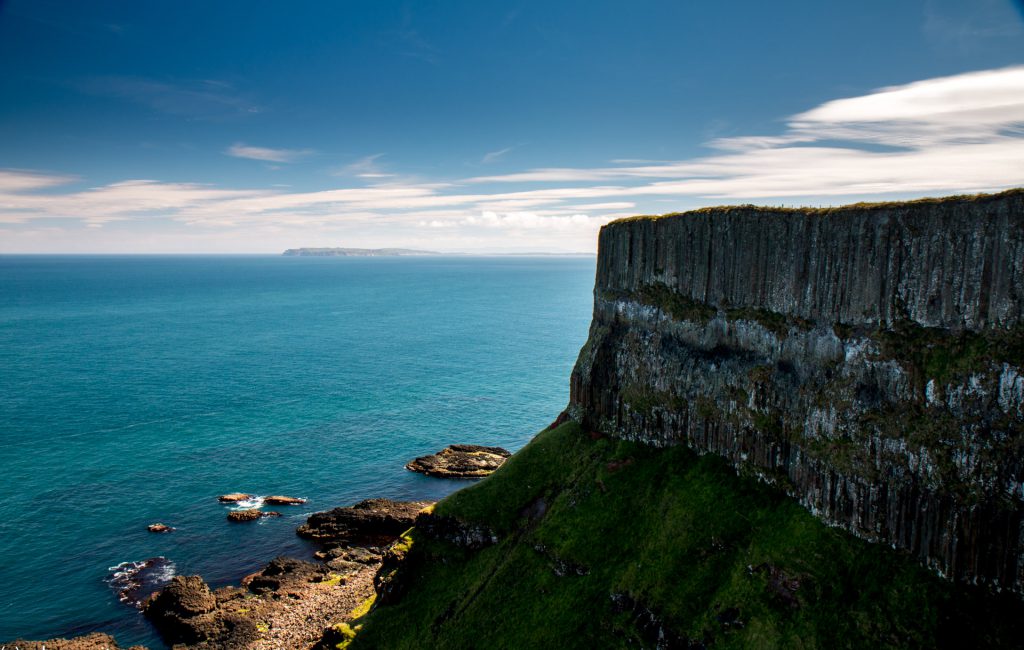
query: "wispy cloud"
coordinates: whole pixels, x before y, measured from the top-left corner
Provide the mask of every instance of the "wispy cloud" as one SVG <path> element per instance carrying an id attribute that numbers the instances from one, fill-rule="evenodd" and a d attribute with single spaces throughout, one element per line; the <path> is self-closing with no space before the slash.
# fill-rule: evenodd
<path id="1" fill-rule="evenodd" d="M 486 153 L 481 159 L 481 163 L 488 164 L 498 161 L 508 153 L 518 147 L 516 146 L 511 146 L 499 150 Z"/>
<path id="2" fill-rule="evenodd" d="M 198 119 L 219 119 L 263 113 L 263 108 L 228 82 L 211 79 L 173 82 L 128 76 L 98 76 L 81 79 L 74 85 L 81 91 L 89 94 L 113 97 L 140 104 L 160 113 Z"/>
<path id="3" fill-rule="evenodd" d="M 379 161 L 384 155 L 383 153 L 377 153 L 369 155 L 341 167 L 330 173 L 335 176 L 348 176 L 371 180 L 375 180 L 391 178 L 396 175 L 387 172 Z"/>
<path id="4" fill-rule="evenodd" d="M 993 190 L 1024 184 L 1024 65 L 915 82 L 830 101 L 790 117 L 780 133 L 716 139 L 710 143 L 711 155 L 672 161 L 625 161 L 594 168 L 543 168 L 437 184 L 399 178 L 382 169 L 380 153 L 365 157 L 339 170 L 338 174 L 363 180 L 364 186 L 297 192 L 287 188 L 231 189 L 202 184 L 131 180 L 83 190 L 57 191 L 77 179 L 22 170 L 0 170 L 0 223 L 21 224 L 54 218 L 77 219 L 95 227 L 123 220 L 161 221 L 169 232 L 188 226 L 190 233 L 276 233 L 266 241 L 280 244 L 280 232 L 315 242 L 313 233 L 343 231 L 364 244 L 415 243 L 424 237 L 456 246 L 515 246 L 532 249 L 593 249 L 596 230 L 613 217 L 663 207 L 678 209 L 722 201 L 820 202 Z M 304 152 L 238 145 L 239 153 L 264 161 L 285 162 Z M 526 186 L 503 191 L 512 182 Z"/>
<path id="5" fill-rule="evenodd" d="M 244 143 L 235 143 L 223 153 L 235 157 L 269 162 L 286 163 L 290 163 L 314 153 L 309 149 L 278 149 L 245 145 Z"/>

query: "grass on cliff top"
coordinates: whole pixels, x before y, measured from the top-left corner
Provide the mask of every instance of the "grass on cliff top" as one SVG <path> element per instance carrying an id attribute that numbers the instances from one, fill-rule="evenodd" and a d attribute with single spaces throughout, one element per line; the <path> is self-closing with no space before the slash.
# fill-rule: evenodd
<path id="1" fill-rule="evenodd" d="M 995 597 L 949 584 L 888 547 L 872 545 L 824 525 L 789 498 L 751 479 L 739 477 L 715 455 L 700 457 L 683 448 L 657 449 L 609 438 L 592 439 L 571 423 L 543 432 L 490 477 L 439 502 L 435 513 L 490 526 L 502 539 L 497 545 L 471 552 L 412 532 L 414 543 L 405 566 L 408 591 L 397 603 L 377 607 L 366 616 L 352 648 L 595 648 L 656 647 L 659 624 L 677 637 L 677 647 L 752 648 L 952 648 L 1017 647 L 1024 638 L 1024 605 L 1014 596 Z M 538 517 L 540 499 L 547 511 Z"/>
<path id="2" fill-rule="evenodd" d="M 860 202 L 841 206 L 821 207 L 801 207 L 759 206 L 753 204 L 710 206 L 682 212 L 653 215 L 639 215 L 617 219 L 607 225 L 612 225 L 636 221 L 650 221 L 674 217 L 703 215 L 716 213 L 754 210 L 765 212 L 792 214 L 825 215 L 839 214 L 846 211 L 890 209 L 915 206 L 962 202 L 980 202 L 999 199 L 1016 195 L 1024 195 L 1024 188 L 1016 188 L 997 193 L 983 193 L 964 195 L 954 195 L 942 197 L 928 197 L 905 201 L 873 202 Z"/>

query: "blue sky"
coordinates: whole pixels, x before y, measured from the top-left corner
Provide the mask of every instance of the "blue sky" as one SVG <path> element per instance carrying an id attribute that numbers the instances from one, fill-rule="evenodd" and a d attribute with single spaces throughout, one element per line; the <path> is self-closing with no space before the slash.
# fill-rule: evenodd
<path id="1" fill-rule="evenodd" d="M 480 2 L 182 2 L 0 0 L 0 252 L 276 252 L 294 246 L 404 246 L 468 252 L 594 251 L 598 227 L 614 217 L 727 203 L 828 204 L 1024 186 L 1024 8 L 1011 0 L 864 2 Z"/>

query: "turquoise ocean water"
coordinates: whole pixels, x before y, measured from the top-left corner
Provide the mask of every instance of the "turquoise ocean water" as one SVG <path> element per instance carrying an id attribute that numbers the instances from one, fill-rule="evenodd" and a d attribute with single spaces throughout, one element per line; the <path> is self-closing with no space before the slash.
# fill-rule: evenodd
<path id="1" fill-rule="evenodd" d="M 0 256 L 0 641 L 108 631 L 122 643 L 163 647 L 138 613 L 120 602 L 106 581 L 116 565 L 165 555 L 179 574 L 201 574 L 215 586 L 235 582 L 281 552 L 307 558 L 312 550 L 293 530 L 311 512 L 378 496 L 402 499 L 439 498 L 466 483 L 426 478 L 403 470 L 405 461 L 457 441 L 519 448 L 557 415 L 568 399 L 568 377 L 590 321 L 594 258 L 319 258 L 255 256 Z M 216 495 L 234 491 L 307 497 L 307 506 L 278 507 L 286 516 L 247 525 L 229 525 Z M 167 536 L 147 533 L 146 525 L 157 520 L 178 528 Z"/>

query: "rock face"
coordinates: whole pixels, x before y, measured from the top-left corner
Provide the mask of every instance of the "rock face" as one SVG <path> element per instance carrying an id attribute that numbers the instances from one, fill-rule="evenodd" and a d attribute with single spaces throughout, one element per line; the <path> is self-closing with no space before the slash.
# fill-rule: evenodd
<path id="1" fill-rule="evenodd" d="M 488 447 L 476 445 L 456 444 L 447 447 L 436 454 L 416 458 L 405 466 L 408 470 L 442 478 L 479 478 L 492 474 L 512 453 L 500 447 Z"/>
<path id="2" fill-rule="evenodd" d="M 406 530 L 412 526 L 418 513 L 432 503 L 428 502 L 401 502 L 381 498 L 365 500 L 350 507 L 336 508 L 330 511 L 313 514 L 307 519 L 307 523 L 297 528 L 297 535 L 328 544 L 341 544 L 367 546 L 384 546 L 394 541 Z"/>
<path id="3" fill-rule="evenodd" d="M 994 195 L 804 211 L 744 206 L 614 222 L 601 230 L 592 327 L 572 375 L 569 414 L 591 430 L 657 445 L 681 444 L 725 457 L 735 466 L 779 485 L 821 518 L 859 536 L 903 548 L 945 576 L 1024 592 L 1024 267 L 1024 190 Z"/>

